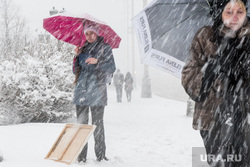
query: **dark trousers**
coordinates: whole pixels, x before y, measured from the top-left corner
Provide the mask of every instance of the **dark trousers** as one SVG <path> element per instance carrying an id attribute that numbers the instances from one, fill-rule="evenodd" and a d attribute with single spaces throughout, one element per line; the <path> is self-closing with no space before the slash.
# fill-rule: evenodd
<path id="1" fill-rule="evenodd" d="M 117 102 L 122 102 L 122 86 L 116 86 Z"/>
<path id="2" fill-rule="evenodd" d="M 92 120 L 92 124 L 97 126 L 94 132 L 95 150 L 96 157 L 101 160 L 104 156 L 105 158 L 106 147 L 105 143 L 104 124 L 103 118 L 104 116 L 104 106 L 78 106 L 77 104 L 76 108 L 77 118 L 77 123 L 82 124 L 88 124 L 89 118 L 89 111 L 91 111 Z M 87 155 L 88 144 L 86 144 L 79 156 L 78 159 L 80 160 L 84 158 L 86 159 Z"/>
<path id="3" fill-rule="evenodd" d="M 129 102 L 131 102 L 131 96 L 132 90 L 128 90 L 130 91 L 126 91 L 126 95 L 128 103 Z"/>

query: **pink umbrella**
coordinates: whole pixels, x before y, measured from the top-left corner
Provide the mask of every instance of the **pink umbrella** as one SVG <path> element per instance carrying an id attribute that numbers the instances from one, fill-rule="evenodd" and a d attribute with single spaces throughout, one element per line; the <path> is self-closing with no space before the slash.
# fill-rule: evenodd
<path id="1" fill-rule="evenodd" d="M 68 12 L 64 12 L 50 17 L 43 20 L 43 25 L 44 29 L 45 29 L 55 37 L 58 39 L 74 45 L 79 47 L 83 46 L 86 40 L 83 30 L 85 24 L 94 23 L 99 25 L 99 36 L 105 37 L 104 38 L 104 42 L 110 44 L 112 48 L 118 48 L 120 43 L 121 39 L 114 31 L 111 27 L 104 22 L 97 19 L 90 15 L 86 14 L 73 14 Z"/>

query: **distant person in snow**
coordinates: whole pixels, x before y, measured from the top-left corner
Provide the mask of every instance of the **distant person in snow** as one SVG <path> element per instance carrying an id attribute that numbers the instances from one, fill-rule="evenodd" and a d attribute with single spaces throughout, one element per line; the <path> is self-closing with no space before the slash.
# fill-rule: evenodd
<path id="1" fill-rule="evenodd" d="M 116 89 L 117 101 L 118 102 L 122 102 L 122 92 L 124 81 L 124 76 L 120 71 L 119 69 L 118 69 L 114 76 L 114 85 Z"/>
<path id="2" fill-rule="evenodd" d="M 97 126 L 94 132 L 95 148 L 95 153 L 98 161 L 104 160 L 108 160 L 106 156 L 106 149 L 104 129 L 104 123 L 103 119 L 104 115 L 104 109 L 107 104 L 107 88 L 106 83 L 110 81 L 109 77 L 115 72 L 115 64 L 113 56 L 112 49 L 110 45 L 104 42 L 103 37 L 98 36 L 99 32 L 99 25 L 92 23 L 87 23 L 84 28 L 84 34 L 87 40 L 82 48 L 76 47 L 75 51 L 77 54 L 77 61 L 75 62 L 73 70 L 80 76 L 76 81 L 76 86 L 74 91 L 73 102 L 76 106 L 77 122 L 80 124 L 88 124 L 89 118 L 89 112 L 91 112 L 92 120 L 92 124 Z M 78 162 L 86 162 L 87 154 L 87 150 L 88 144 L 83 149 L 78 158 Z"/>
<path id="3" fill-rule="evenodd" d="M 125 88 L 127 100 L 129 102 L 131 102 L 132 95 L 133 85 L 133 78 L 130 72 L 127 72 L 126 76 L 125 77 Z"/>
<path id="4" fill-rule="evenodd" d="M 208 164 L 212 167 L 248 167 L 250 163 L 249 151 L 247 149 L 250 145 L 248 117 L 250 110 L 250 23 L 247 14 L 247 0 L 221 0 L 212 4 L 213 10 L 212 12 L 215 17 L 213 26 L 204 26 L 196 33 L 191 46 L 190 59 L 182 70 L 182 84 L 189 96 L 196 102 L 195 107 L 195 111 L 193 119 L 193 128 L 199 130 L 205 146 L 207 154 L 215 157 L 219 155 L 226 161 L 220 161 L 215 158 L 207 158 Z M 237 157 L 238 161 L 232 160 L 227 160 L 228 156 Z"/>
<path id="5" fill-rule="evenodd" d="M 1 150 L 0 151 L 0 162 L 4 161 L 3 160 L 3 154 Z"/>

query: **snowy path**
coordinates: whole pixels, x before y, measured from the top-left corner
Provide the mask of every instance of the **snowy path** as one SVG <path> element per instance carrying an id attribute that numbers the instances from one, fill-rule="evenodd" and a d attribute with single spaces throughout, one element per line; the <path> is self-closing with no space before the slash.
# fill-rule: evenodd
<path id="1" fill-rule="evenodd" d="M 123 103 L 116 103 L 114 90 L 110 88 L 109 93 L 109 105 L 106 109 L 105 114 L 105 124 L 107 151 L 107 157 L 111 160 L 107 162 L 96 162 L 94 152 L 92 136 L 89 142 L 88 160 L 84 166 L 91 167 L 180 167 L 192 167 L 192 147 L 199 147 L 203 146 L 202 141 L 199 135 L 198 131 L 193 130 L 191 126 L 192 122 L 192 118 L 185 116 L 186 108 L 186 103 L 176 101 L 162 98 L 155 96 L 149 99 L 141 99 L 139 91 L 134 91 L 131 104 L 126 102 L 124 97 Z M 4 155 L 4 161 L 0 163 L 0 167 L 65 167 L 69 165 L 44 159 L 63 128 L 65 124 L 21 124 L 23 125 L 4 126 L 0 126 L 0 148 Z M 73 164 L 72 167 L 77 167 L 79 164 Z"/>

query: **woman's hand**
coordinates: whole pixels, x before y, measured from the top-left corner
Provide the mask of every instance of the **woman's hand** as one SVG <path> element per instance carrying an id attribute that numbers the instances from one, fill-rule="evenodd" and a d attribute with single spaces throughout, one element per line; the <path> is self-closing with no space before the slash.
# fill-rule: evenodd
<path id="1" fill-rule="evenodd" d="M 75 51 L 77 55 L 79 55 L 81 50 L 79 47 L 80 46 L 75 46 L 77 47 L 73 50 Z"/>
<path id="2" fill-rule="evenodd" d="M 97 64 L 98 60 L 95 58 L 88 58 L 85 62 L 85 63 L 90 64 Z"/>

